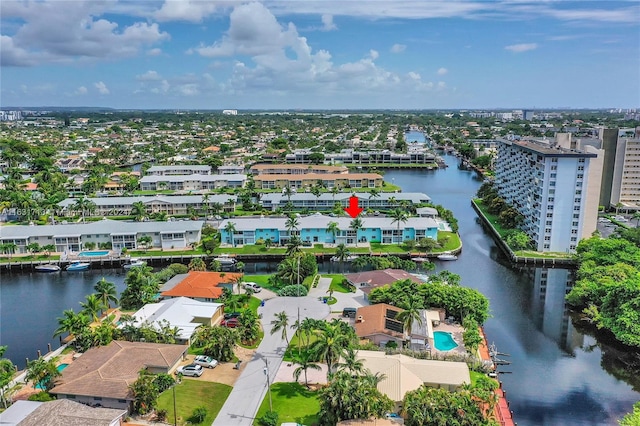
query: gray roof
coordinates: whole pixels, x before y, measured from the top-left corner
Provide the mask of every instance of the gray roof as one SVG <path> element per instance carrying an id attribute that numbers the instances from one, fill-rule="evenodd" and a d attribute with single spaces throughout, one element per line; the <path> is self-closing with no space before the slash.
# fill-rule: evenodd
<path id="1" fill-rule="evenodd" d="M 44 402 L 17 400 L 8 408 L 0 414 L 0 425 L 7 426 L 14 426 L 19 423 L 40 406 Z"/>
<path id="2" fill-rule="evenodd" d="M 428 195 L 421 193 L 408 192 L 404 193 L 380 192 L 378 197 L 371 197 L 369 193 L 340 193 L 335 195 L 327 192 L 320 194 L 320 197 L 316 197 L 311 193 L 303 192 L 299 192 L 294 194 L 290 197 L 292 201 L 313 200 L 323 201 L 328 200 L 340 202 L 348 200 L 353 195 L 364 200 L 382 200 L 387 201 L 393 197 L 398 201 L 406 200 L 416 204 L 430 201 L 431 199 Z M 280 192 L 264 193 L 261 198 L 262 201 L 270 201 L 273 203 L 287 202 L 288 197 Z"/>
<path id="3" fill-rule="evenodd" d="M 20 424 L 20 426 L 84 426 L 88 425 L 97 426 L 109 426 L 115 424 L 116 419 L 123 418 L 128 412 L 122 409 L 100 408 L 93 408 L 77 402 L 66 399 L 60 399 L 43 403 L 27 416 Z"/>
<path id="4" fill-rule="evenodd" d="M 189 274 L 178 274 L 170 279 L 165 283 L 162 285 L 159 291 L 161 293 L 168 291 L 172 289 L 179 283 L 183 281 L 188 275 Z"/>
<path id="5" fill-rule="evenodd" d="M 143 196 L 121 197 L 107 197 L 87 198 L 98 206 L 117 205 L 131 205 L 136 202 L 142 202 L 146 204 L 156 203 L 173 204 L 202 204 L 202 195 L 167 196 L 163 195 L 161 196 Z M 224 204 L 230 199 L 237 200 L 237 196 L 230 194 L 209 194 L 209 204 L 216 203 Z M 74 204 L 77 199 L 73 198 L 69 198 L 58 203 L 59 206 L 66 207 Z"/>
<path id="6" fill-rule="evenodd" d="M 264 229 L 272 229 L 287 230 L 286 225 L 287 217 L 268 217 L 239 217 L 223 220 L 220 224 L 219 229 L 224 229 L 228 222 L 234 222 L 236 231 Z M 329 222 L 337 222 L 340 230 L 347 230 L 353 218 L 345 216 L 333 217 L 317 213 L 309 216 L 300 216 L 298 229 L 327 229 Z M 397 229 L 397 223 L 392 223 L 393 219 L 389 217 L 362 217 L 363 228 L 390 229 Z M 405 222 L 400 224 L 400 229 L 412 228 L 416 229 L 437 228 L 437 222 L 431 218 L 417 217 L 411 217 Z"/>
<path id="7" fill-rule="evenodd" d="M 248 177 L 244 174 L 224 174 L 208 175 L 192 174 L 190 175 L 160 175 L 146 176 L 140 179 L 140 183 L 160 182 L 164 182 L 168 181 L 173 182 L 198 181 L 204 182 L 225 181 L 245 181 Z"/>
<path id="8" fill-rule="evenodd" d="M 0 234 L 2 239 L 35 237 L 42 236 L 71 236 L 97 234 L 127 234 L 144 233 L 167 232 L 177 232 L 198 231 L 203 227 L 204 221 L 193 221 L 187 220 L 183 221 L 163 222 L 140 222 L 118 221 L 108 219 L 104 219 L 96 222 L 65 224 L 34 226 L 23 225 L 7 226 L 2 226 Z"/>
<path id="9" fill-rule="evenodd" d="M 147 172 L 148 173 L 163 171 L 193 170 L 204 171 L 209 172 L 211 169 L 211 167 L 207 165 L 170 165 L 166 166 L 153 166 L 148 169 Z"/>

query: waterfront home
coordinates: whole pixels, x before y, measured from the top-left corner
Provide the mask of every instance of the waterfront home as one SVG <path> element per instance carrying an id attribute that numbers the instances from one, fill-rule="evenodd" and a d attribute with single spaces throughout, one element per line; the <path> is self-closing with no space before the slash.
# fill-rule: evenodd
<path id="1" fill-rule="evenodd" d="M 277 174 L 285 174 L 300 175 L 312 173 L 317 174 L 347 174 L 349 171 L 346 166 L 314 165 L 315 164 L 307 165 L 283 164 L 256 164 L 250 167 L 250 173 L 254 175 Z"/>
<path id="2" fill-rule="evenodd" d="M 115 426 L 122 425 L 127 415 L 127 410 L 119 409 L 93 407 L 67 399 L 62 399 L 45 402 L 17 400 L 11 406 L 1 413 L 0 424 L 8 426 L 18 425 L 23 426 L 63 425 L 67 426 L 92 424 L 90 426 Z"/>
<path id="3" fill-rule="evenodd" d="M 192 174 L 190 175 L 160 175 L 144 176 L 139 182 L 141 190 L 167 190 L 190 191 L 209 190 L 223 188 L 243 188 L 248 176 L 241 174 L 230 174 L 210 175 Z"/>
<path id="4" fill-rule="evenodd" d="M 62 371 L 62 376 L 56 380 L 56 386 L 49 392 L 59 399 L 71 399 L 78 402 L 90 405 L 99 404 L 104 407 L 130 411 L 134 396 L 129 386 L 137 380 L 139 371 L 144 369 L 153 374 L 163 373 L 172 374 L 186 355 L 189 346 L 183 345 L 139 342 L 113 341 L 109 345 L 91 348 Z"/>
<path id="5" fill-rule="evenodd" d="M 392 269 L 388 268 L 383 270 L 377 270 L 346 274 L 345 277 L 350 285 L 357 289 L 362 290 L 366 299 L 373 289 L 388 285 L 400 280 L 410 280 L 416 283 L 421 283 L 424 281 L 417 277 L 401 269 Z"/>
<path id="6" fill-rule="evenodd" d="M 138 249 L 138 240 L 144 236 L 149 236 L 152 240 L 149 248 L 176 249 L 184 249 L 200 241 L 202 227 L 205 222 L 199 221 L 147 222 L 116 221 L 107 219 L 94 222 L 35 226 L 20 225 L 10 226 L 3 226 L 0 231 L 0 243 L 13 243 L 17 245 L 13 253 L 27 253 L 26 247 L 32 243 L 37 243 L 41 246 L 52 244 L 56 246 L 56 252 L 77 252 L 82 251 L 86 243 L 92 243 L 98 246 L 110 243 L 113 250 L 118 251 L 124 248 L 131 249 Z"/>
<path id="7" fill-rule="evenodd" d="M 201 325 L 206 325 L 211 326 L 219 323 L 222 319 L 224 315 L 224 305 L 217 303 L 208 303 L 185 297 L 177 297 L 164 300 L 157 303 L 146 304 L 133 315 L 135 325 L 140 326 L 146 323 L 157 329 L 158 329 L 166 322 L 172 327 L 177 327 L 179 331 L 176 341 L 179 344 L 190 344 L 193 335 L 197 327 Z"/>
<path id="8" fill-rule="evenodd" d="M 201 213 L 209 213 L 214 211 L 213 206 L 217 206 L 227 213 L 235 210 L 238 196 L 229 194 L 209 194 L 207 195 L 167 195 L 120 197 L 100 197 L 87 199 L 95 204 L 96 208 L 90 215 L 99 217 L 110 216 L 126 216 L 130 215 L 134 203 L 139 202 L 144 203 L 147 214 L 165 213 L 170 216 L 187 215 L 191 209 Z M 77 199 L 69 198 L 58 203 L 58 214 L 64 216 L 81 213 L 74 208 Z M 85 211 L 86 216 L 90 214 Z"/>
<path id="9" fill-rule="evenodd" d="M 403 323 L 395 319 L 398 314 L 404 310 L 402 308 L 383 303 L 358 308 L 356 314 L 354 327 L 357 335 L 360 339 L 366 339 L 377 345 L 384 347 L 390 342 L 394 342 L 396 347 L 402 347 L 405 340 L 404 329 Z"/>
<path id="10" fill-rule="evenodd" d="M 386 354 L 385 352 L 358 350 L 357 359 L 362 361 L 364 368 L 373 374 L 380 374 L 383 378 L 377 385 L 378 390 L 395 402 L 397 408 L 401 405 L 406 393 L 418 389 L 423 385 L 436 388 L 444 388 L 451 392 L 455 392 L 465 384 L 471 384 L 469 369 L 466 363 L 460 362 L 419 359 L 400 354 Z"/>
<path id="11" fill-rule="evenodd" d="M 355 173 L 341 174 L 319 173 L 309 173 L 305 174 L 262 174 L 254 176 L 254 181 L 258 189 L 281 189 L 287 187 L 299 189 L 304 188 L 311 188 L 321 182 L 325 188 L 378 188 L 382 187 L 383 181 L 383 177 L 376 173 Z"/>
<path id="12" fill-rule="evenodd" d="M 167 298 L 186 297 L 202 302 L 213 302 L 221 298 L 225 288 L 232 291 L 235 283 L 242 278 L 242 274 L 238 273 L 216 272 L 191 271 L 187 274 L 183 275 L 179 278 L 175 277 L 164 285 L 161 290 L 161 298 Z"/>
<path id="13" fill-rule="evenodd" d="M 301 216 L 297 218 L 298 224 L 295 229 L 287 229 L 287 217 L 238 217 L 223 220 L 219 227 L 221 235 L 221 243 L 231 245 L 252 245 L 259 241 L 270 239 L 275 244 L 286 245 L 290 239 L 292 235 L 297 235 L 304 243 L 309 244 L 319 243 L 324 244 L 345 244 L 354 247 L 357 243 L 380 242 L 384 244 L 397 244 L 409 239 L 418 240 L 424 238 L 430 238 L 437 240 L 438 225 L 435 220 L 428 218 L 411 217 L 399 226 L 389 217 L 361 217 L 363 227 L 356 232 L 349 227 L 353 219 L 349 217 L 333 217 L 317 213 L 309 216 Z M 333 222 L 338 224 L 334 234 L 329 226 Z"/>
<path id="14" fill-rule="evenodd" d="M 335 208 L 338 203 L 342 209 L 348 207 L 352 196 L 358 197 L 358 205 L 364 209 L 379 210 L 387 210 L 395 208 L 402 204 L 418 205 L 431 202 L 431 198 L 427 195 L 423 193 L 397 193 L 381 192 L 374 196 L 368 193 L 344 193 L 334 194 L 325 192 L 316 197 L 311 193 L 303 192 L 299 193 L 295 193 L 289 196 L 285 194 L 277 192 L 263 194 L 259 201 L 262 209 L 275 211 L 279 208 L 285 210 L 289 201 L 294 209 L 300 210 L 307 209 L 316 211 L 325 210 L 331 210 Z M 431 215 L 426 217 L 435 217 L 435 215 Z"/>
<path id="15" fill-rule="evenodd" d="M 146 170 L 145 175 L 148 176 L 163 176 L 186 175 L 196 174 L 203 175 L 211 175 L 211 166 L 205 165 L 168 165 L 166 166 L 153 166 Z"/>

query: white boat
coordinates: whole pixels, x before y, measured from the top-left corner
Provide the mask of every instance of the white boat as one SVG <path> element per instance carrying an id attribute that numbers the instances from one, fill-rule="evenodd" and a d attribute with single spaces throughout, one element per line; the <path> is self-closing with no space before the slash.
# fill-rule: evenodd
<path id="1" fill-rule="evenodd" d="M 219 256 L 214 258 L 213 260 L 218 262 L 222 265 L 233 265 L 237 263 L 236 259 L 231 257 L 227 254 L 222 254 Z"/>
<path id="2" fill-rule="evenodd" d="M 132 258 L 127 260 L 125 264 L 123 266 L 124 269 L 130 269 L 134 267 L 137 267 L 146 266 L 146 262 L 136 258 Z"/>
<path id="3" fill-rule="evenodd" d="M 89 269 L 91 263 L 75 262 L 66 267 L 66 271 L 83 271 Z"/>
<path id="4" fill-rule="evenodd" d="M 414 257 L 410 260 L 416 263 L 420 263 L 429 262 L 429 260 L 428 258 L 420 257 Z"/>
<path id="5" fill-rule="evenodd" d="M 349 255 L 343 260 L 346 262 L 351 262 L 358 258 L 358 256 L 354 255 Z M 339 262 L 340 260 L 341 259 L 337 256 L 333 256 L 330 260 L 333 262 Z"/>
<path id="6" fill-rule="evenodd" d="M 455 255 L 449 253 L 445 253 L 440 255 L 439 256 L 438 254 L 437 259 L 445 261 L 453 261 L 458 259 L 459 258 Z"/>
<path id="7" fill-rule="evenodd" d="M 52 264 L 46 264 L 44 265 L 39 265 L 35 267 L 35 270 L 39 272 L 58 272 L 61 270 L 60 266 Z"/>

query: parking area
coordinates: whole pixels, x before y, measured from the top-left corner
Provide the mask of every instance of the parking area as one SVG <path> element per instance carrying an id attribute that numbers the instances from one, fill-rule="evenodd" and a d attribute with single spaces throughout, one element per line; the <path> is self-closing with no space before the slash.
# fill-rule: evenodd
<path id="1" fill-rule="evenodd" d="M 242 361 L 239 369 L 235 369 L 235 362 L 219 363 L 214 369 L 207 368 L 203 368 L 203 372 L 202 376 L 194 378 L 190 377 L 185 377 L 185 379 L 210 381 L 229 385 L 233 386 L 250 359 L 252 359 L 256 351 L 255 349 L 247 349 L 237 346 L 234 352 L 240 361 Z M 187 359 L 179 364 L 180 366 L 189 364 L 193 362 L 195 355 L 187 355 Z"/>

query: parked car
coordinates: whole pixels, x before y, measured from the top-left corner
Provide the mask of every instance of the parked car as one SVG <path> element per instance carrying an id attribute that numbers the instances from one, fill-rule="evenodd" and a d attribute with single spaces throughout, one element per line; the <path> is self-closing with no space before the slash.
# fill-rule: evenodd
<path id="1" fill-rule="evenodd" d="M 245 289 L 251 289 L 254 293 L 258 293 L 260 292 L 262 288 L 257 283 L 253 282 L 243 282 L 242 284 Z"/>
<path id="2" fill-rule="evenodd" d="M 197 356 L 196 356 L 193 363 L 199 365 L 203 367 L 211 368 L 215 368 L 218 364 L 218 361 L 208 356 L 203 355 L 199 355 Z"/>
<path id="3" fill-rule="evenodd" d="M 200 377 L 203 373 L 203 366 L 199 365 L 193 363 L 191 364 L 179 367 L 176 371 L 176 372 L 185 376 L 198 377 Z"/>
<path id="4" fill-rule="evenodd" d="M 342 316 L 345 317 L 351 318 L 355 318 L 356 316 L 357 309 L 353 307 L 347 307 L 343 309 L 343 311 Z"/>
<path id="5" fill-rule="evenodd" d="M 238 318 L 228 318 L 230 319 L 226 319 L 221 322 L 221 326 L 227 327 L 230 328 L 235 328 L 239 326 L 239 322 Z"/>
<path id="6" fill-rule="evenodd" d="M 224 320 L 226 320 L 234 318 L 238 318 L 241 314 L 240 312 L 232 312 L 230 313 L 225 313 L 224 316 Z"/>

